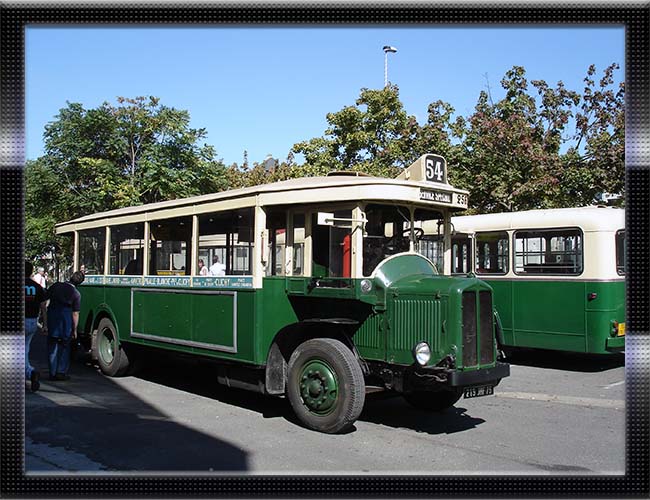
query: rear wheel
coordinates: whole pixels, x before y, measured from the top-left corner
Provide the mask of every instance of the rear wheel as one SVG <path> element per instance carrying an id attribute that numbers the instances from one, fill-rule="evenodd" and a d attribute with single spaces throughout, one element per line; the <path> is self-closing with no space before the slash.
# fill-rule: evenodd
<path id="1" fill-rule="evenodd" d="M 414 391 L 406 393 L 403 395 L 406 401 L 412 406 L 421 410 L 434 411 L 442 411 L 454 405 L 459 400 L 463 393 L 462 389 L 454 389 L 435 392 L 427 391 Z"/>
<path id="2" fill-rule="evenodd" d="M 92 354 L 97 358 L 101 371 L 105 374 L 112 377 L 124 375 L 129 370 L 129 361 L 128 357 L 120 343 L 114 326 L 110 319 L 105 318 L 100 321 L 97 331 L 97 338 L 95 344 L 95 352 Z"/>
<path id="3" fill-rule="evenodd" d="M 309 428 L 326 433 L 336 433 L 346 430 L 354 423 L 362 411 L 365 399 L 365 382 L 361 368 L 353 353 L 340 341 L 326 338 L 309 340 L 303 343 L 293 352 L 288 365 L 288 373 L 287 395 L 295 413 L 302 423 Z"/>

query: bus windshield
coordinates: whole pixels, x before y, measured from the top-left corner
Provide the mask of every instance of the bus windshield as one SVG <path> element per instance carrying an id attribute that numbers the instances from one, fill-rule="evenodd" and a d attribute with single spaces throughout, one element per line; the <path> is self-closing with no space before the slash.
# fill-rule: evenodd
<path id="1" fill-rule="evenodd" d="M 415 209 L 415 220 L 410 208 L 406 206 L 382 204 L 370 204 L 365 208 L 366 221 L 363 239 L 363 276 L 370 276 L 379 263 L 388 257 L 395 254 L 419 249 L 420 242 L 425 241 L 425 221 L 442 221 L 442 216 L 440 212 L 420 209 Z M 438 256 L 442 259 L 442 252 L 436 252 L 434 264 L 438 265 Z M 436 233 L 438 225 L 434 223 L 432 227 L 436 227 Z M 431 236 L 436 239 L 437 234 Z"/>

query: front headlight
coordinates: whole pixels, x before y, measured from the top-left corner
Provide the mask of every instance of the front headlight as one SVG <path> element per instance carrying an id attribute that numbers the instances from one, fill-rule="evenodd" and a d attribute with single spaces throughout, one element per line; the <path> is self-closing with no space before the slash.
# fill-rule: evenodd
<path id="1" fill-rule="evenodd" d="M 428 363 L 431 357 L 431 353 L 430 346 L 425 342 L 420 342 L 414 347 L 413 351 L 413 355 L 415 360 L 419 365 L 424 366 Z"/>

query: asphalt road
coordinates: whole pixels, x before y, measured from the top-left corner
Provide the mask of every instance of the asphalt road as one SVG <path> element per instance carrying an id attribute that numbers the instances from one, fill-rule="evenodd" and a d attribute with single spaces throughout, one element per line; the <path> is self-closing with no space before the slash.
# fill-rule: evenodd
<path id="1" fill-rule="evenodd" d="M 191 362 L 172 361 L 160 356 L 152 357 L 136 376 L 112 379 L 102 376 L 93 364 L 73 362 L 70 382 L 43 382 L 40 392 L 31 393 L 26 382 L 26 473 L 122 471 L 213 472 L 267 474 L 341 474 L 386 473 L 425 474 L 623 474 L 625 470 L 625 386 L 623 358 L 607 359 L 543 352 L 525 353 L 512 359 L 511 376 L 503 381 L 491 396 L 460 400 L 455 407 L 441 413 L 427 413 L 412 408 L 399 397 L 388 397 L 383 393 L 368 393 L 364 410 L 351 432 L 343 435 L 325 435 L 302 428 L 297 422 L 287 400 L 218 386 L 213 369 Z M 36 338 L 32 359 L 45 372 L 44 338 Z"/>

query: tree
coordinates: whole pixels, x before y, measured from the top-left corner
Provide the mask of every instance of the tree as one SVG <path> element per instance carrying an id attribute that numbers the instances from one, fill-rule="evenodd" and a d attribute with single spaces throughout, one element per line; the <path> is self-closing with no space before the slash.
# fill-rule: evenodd
<path id="1" fill-rule="evenodd" d="M 564 156 L 564 166 L 561 180 L 563 188 L 557 202 L 563 206 L 570 206 L 572 201 L 577 200 L 582 204 L 591 203 L 599 193 L 605 192 L 624 195 L 625 187 L 625 130 L 624 83 L 619 84 L 618 89 L 613 88 L 613 74 L 619 67 L 616 63 L 605 69 L 597 87 L 594 80 L 596 69 L 594 65 L 590 66 L 584 80 L 585 86 L 579 108 L 576 114 L 576 132 L 572 139 L 575 141 Z"/>
<path id="2" fill-rule="evenodd" d="M 329 125 L 325 132 L 325 136 L 315 138 L 295 144 L 291 153 L 304 155 L 305 161 L 301 168 L 305 175 L 322 175 L 332 170 L 357 170 L 375 175 L 392 176 L 396 175 L 401 167 L 407 166 L 416 159 L 409 147 L 408 134 L 412 133 L 412 124 L 415 118 L 407 115 L 399 98 L 398 88 L 393 85 L 380 90 L 363 89 L 354 106 L 348 106 L 337 112 L 327 114 L 326 118 Z"/>
<path id="3" fill-rule="evenodd" d="M 69 103 L 45 129 L 45 155 L 26 165 L 27 204 L 26 209 L 26 230 L 28 255 L 38 255 L 43 244 L 54 240 L 53 224 L 99 211 L 220 191 L 229 187 L 225 166 L 215 158 L 216 154 L 213 147 L 202 142 L 206 135 L 205 129 L 194 129 L 189 126 L 189 112 L 163 106 L 157 97 L 137 97 L 132 99 L 117 97 L 117 107 L 105 102 L 97 108 L 86 110 L 80 103 Z"/>
<path id="4" fill-rule="evenodd" d="M 469 117 L 455 116 L 452 105 L 439 100 L 428 105 L 427 122 L 421 125 L 404 111 L 396 85 L 380 90 L 363 89 L 355 105 L 327 115 L 328 126 L 324 135 L 294 145 L 292 152 L 304 155 L 305 163 L 297 167 L 303 175 L 322 175 L 331 170 L 357 170 L 381 176 L 393 177 L 425 152 L 435 152 L 446 157 L 450 166 L 450 182 L 470 191 L 470 208 L 475 212 L 511 211 L 545 207 L 578 206 L 594 203 L 601 192 L 622 193 L 624 188 L 624 85 L 613 90 L 614 72 L 619 67 L 614 64 L 607 68 L 597 86 L 594 81 L 595 67 L 589 67 L 583 93 L 566 88 L 561 80 L 553 88 L 543 80 L 528 81 L 524 67 L 513 66 L 500 81 L 505 96 L 495 103 L 487 92 L 480 93 L 474 112 Z"/>
<path id="5" fill-rule="evenodd" d="M 524 68 L 516 66 L 507 72 L 501 83 L 505 93 L 504 99 L 492 104 L 486 92 L 481 93 L 474 112 L 468 119 L 462 139 L 463 154 L 458 157 L 459 184 L 471 190 L 470 205 L 475 212 L 513 211 L 530 209 L 588 205 L 595 202 L 598 194 L 604 191 L 622 192 L 624 180 L 624 121 L 623 86 L 615 94 L 609 87 L 613 82 L 615 64 L 606 69 L 597 92 L 591 79 L 596 70 L 593 66 L 589 68 L 584 94 L 567 89 L 561 81 L 552 89 L 544 80 L 530 81 L 535 93 L 530 92 Z M 571 124 L 576 125 L 576 133 L 570 134 Z"/>
<path id="6" fill-rule="evenodd" d="M 562 134 L 563 120 L 553 120 L 553 112 L 539 112 L 534 97 L 530 95 L 524 68 L 516 66 L 507 72 L 501 82 L 506 97 L 494 104 L 490 100 L 486 92 L 481 92 L 474 113 L 468 119 L 463 144 L 465 152 L 460 183 L 471 190 L 470 200 L 473 208 L 479 212 L 509 211 L 543 207 L 545 196 L 557 186 L 559 143 L 557 139 Z M 547 95 L 546 103 L 550 102 L 549 96 L 554 94 L 543 81 L 535 81 L 532 85 Z"/>

